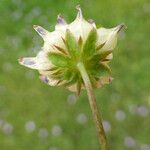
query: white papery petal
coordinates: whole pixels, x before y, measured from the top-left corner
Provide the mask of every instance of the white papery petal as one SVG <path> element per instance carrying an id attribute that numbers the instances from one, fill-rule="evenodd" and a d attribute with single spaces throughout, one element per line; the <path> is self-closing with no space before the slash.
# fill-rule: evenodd
<path id="1" fill-rule="evenodd" d="M 64 49 L 65 51 L 66 47 L 62 39 L 63 38 L 65 38 L 65 33 L 64 33 L 60 31 L 53 31 L 55 32 L 51 32 L 49 36 L 46 38 L 44 43 L 43 50 L 47 52 L 54 52 L 58 53 L 56 52 L 60 53 L 59 52 L 55 47 L 54 45 L 58 46 Z"/>
<path id="2" fill-rule="evenodd" d="M 77 90 L 77 83 L 74 84 L 70 86 L 66 88 L 69 88 L 67 89 L 73 92 L 76 92 Z"/>
<path id="3" fill-rule="evenodd" d="M 61 15 L 58 15 L 57 19 L 57 23 L 55 27 L 55 31 L 56 30 L 60 31 L 65 32 L 68 26 L 68 24 L 67 23 Z"/>
<path id="4" fill-rule="evenodd" d="M 72 92 L 77 92 L 78 91 L 77 88 L 77 86 L 78 88 L 77 83 L 76 83 L 66 88 Z M 86 88 L 82 85 L 81 88 L 81 90 Z"/>
<path id="5" fill-rule="evenodd" d="M 51 51 L 58 53 L 56 52 L 60 53 L 59 52 L 55 47 L 54 45 L 58 46 L 64 49 L 66 49 L 65 45 L 62 39 L 63 38 L 65 38 L 65 33 L 67 26 L 63 25 L 60 25 L 56 27 L 57 29 L 56 31 L 50 32 L 49 32 L 42 27 L 37 25 L 34 25 L 33 27 L 43 39 L 44 41 L 43 51 L 48 52 L 53 52 Z"/>
<path id="6" fill-rule="evenodd" d="M 19 59 L 19 63 L 22 65 L 32 69 L 43 70 L 47 70 L 51 68 L 52 66 L 51 62 L 48 60 L 47 55 L 45 52 L 41 51 L 40 51 L 36 57 L 26 57 Z"/>
<path id="7" fill-rule="evenodd" d="M 109 29 L 104 28 L 100 28 L 97 30 L 98 34 L 98 37 L 97 46 L 102 44 L 105 43 L 105 45 L 101 48 L 104 50 L 113 50 L 116 46 L 117 42 L 118 32 L 125 26 L 122 24 L 120 25 L 119 25 L 116 27 Z"/>
<path id="8" fill-rule="evenodd" d="M 33 25 L 33 27 L 35 30 L 35 31 L 43 38 L 44 42 L 49 35 L 51 33 L 42 27 L 38 25 Z"/>
<path id="9" fill-rule="evenodd" d="M 101 88 L 102 87 L 106 84 L 110 84 L 113 80 L 113 78 L 111 77 L 102 77 L 98 80 L 100 81 L 97 81 L 97 88 Z"/>
<path id="10" fill-rule="evenodd" d="M 80 7 L 77 8 L 78 10 L 77 18 L 70 24 L 69 24 L 68 28 L 75 37 L 78 42 L 79 39 L 81 35 L 82 38 L 84 42 L 87 38 L 89 33 L 93 28 L 93 25 L 89 23 L 83 18 L 81 9 L 80 8 Z"/>
<path id="11" fill-rule="evenodd" d="M 90 31 L 92 30 L 93 26 L 83 19 L 82 20 L 80 19 L 76 19 L 74 22 L 69 25 L 69 29 L 74 36 L 75 36 L 76 40 L 79 40 L 80 36 L 82 37 L 83 41 L 87 41 L 86 40 Z"/>
<path id="12" fill-rule="evenodd" d="M 45 83 L 51 86 L 56 86 L 58 84 L 58 80 L 51 79 L 50 77 L 42 75 L 41 77 L 40 75 L 40 79 Z"/>

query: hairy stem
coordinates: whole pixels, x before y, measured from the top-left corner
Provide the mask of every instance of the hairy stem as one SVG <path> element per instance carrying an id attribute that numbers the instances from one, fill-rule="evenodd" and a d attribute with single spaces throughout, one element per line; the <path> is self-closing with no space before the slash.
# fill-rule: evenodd
<path id="1" fill-rule="evenodd" d="M 81 62 L 77 64 L 77 66 L 80 72 L 84 82 L 85 86 L 85 87 L 87 91 L 88 96 L 90 105 L 92 111 L 93 117 L 96 127 L 99 141 L 101 144 L 101 149 L 104 150 L 108 150 L 108 145 L 104 129 L 102 124 L 102 120 L 101 115 L 98 109 L 96 101 L 96 97 L 95 97 L 91 82 L 87 72 L 85 68 L 83 62 L 82 64 Z"/>

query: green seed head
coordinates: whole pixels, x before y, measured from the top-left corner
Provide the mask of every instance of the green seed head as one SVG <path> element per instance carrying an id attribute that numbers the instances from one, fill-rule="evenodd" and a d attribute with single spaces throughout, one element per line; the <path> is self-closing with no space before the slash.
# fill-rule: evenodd
<path id="1" fill-rule="evenodd" d="M 112 51 L 115 47 L 117 42 L 117 37 L 118 33 L 124 25 L 122 24 L 114 28 L 108 29 L 102 27 L 97 30 L 95 23 L 91 19 L 88 23 L 83 17 L 80 7 L 77 7 L 78 11 L 77 17 L 71 24 L 67 24 L 65 20 L 59 15 L 57 19 L 57 24 L 54 32 L 49 32 L 43 28 L 35 25 L 34 28 L 44 40 L 44 45 L 42 49 L 36 57 L 28 57 L 19 59 L 20 64 L 30 68 L 39 70 L 41 75 L 40 79 L 52 86 L 64 86 L 68 88 L 73 91 L 80 93 L 81 89 L 85 87 L 80 73 L 77 67 L 79 63 L 83 63 L 92 83 L 93 87 L 96 88 L 101 87 L 102 85 L 110 83 L 112 79 L 110 75 L 111 70 L 108 64 L 112 57 Z"/>

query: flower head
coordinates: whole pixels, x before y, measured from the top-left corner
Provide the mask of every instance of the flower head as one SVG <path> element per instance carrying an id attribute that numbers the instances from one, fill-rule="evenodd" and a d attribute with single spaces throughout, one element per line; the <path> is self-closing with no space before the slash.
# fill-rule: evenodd
<path id="1" fill-rule="evenodd" d="M 33 27 L 37 32 L 44 40 L 44 44 L 41 50 L 36 57 L 25 57 L 19 59 L 19 63 L 29 68 L 38 70 L 41 75 L 40 79 L 51 86 L 64 86 L 72 91 L 76 91 L 79 93 L 82 88 L 84 88 L 84 84 L 81 76 L 78 70 L 77 65 L 80 61 L 84 64 L 88 74 L 91 80 L 93 87 L 97 88 L 102 86 L 111 82 L 112 79 L 109 74 L 110 72 L 110 68 L 108 64 L 112 57 L 112 51 L 115 47 L 117 43 L 118 32 L 122 29 L 124 25 L 122 24 L 110 29 L 102 28 L 104 27 L 97 28 L 93 20 L 86 21 L 83 17 L 82 12 L 79 6 L 77 6 L 78 13 L 76 19 L 72 23 L 68 24 L 60 14 L 57 18 L 57 23 L 55 27 L 55 31 L 51 32 L 46 30 L 40 26 L 34 25 Z"/>

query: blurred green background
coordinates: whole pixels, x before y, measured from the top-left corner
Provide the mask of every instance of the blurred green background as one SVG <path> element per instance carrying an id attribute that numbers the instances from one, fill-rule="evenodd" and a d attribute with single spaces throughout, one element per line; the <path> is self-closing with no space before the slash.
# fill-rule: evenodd
<path id="1" fill-rule="evenodd" d="M 86 19 L 94 19 L 98 26 L 102 25 L 105 27 L 113 27 L 123 22 L 129 27 L 120 34 L 117 48 L 114 51 L 114 58 L 111 64 L 114 80 L 111 85 L 108 85 L 101 89 L 95 91 L 98 103 L 103 115 L 103 121 L 109 142 L 111 150 L 150 150 L 150 40 L 150 2 L 147 0 L 87 0 L 37 0 L 0 0 L 0 150 L 91 150 L 98 150 L 100 149 L 96 135 L 95 127 L 92 118 L 85 90 L 79 97 L 63 88 L 57 87 L 50 87 L 41 82 L 38 77 L 38 72 L 18 65 L 17 59 L 22 56 L 35 56 L 43 44 L 42 40 L 32 28 L 32 25 L 37 24 L 53 32 L 56 21 L 57 14 L 62 13 L 68 22 L 73 21 L 76 15 L 75 6 L 80 3 Z"/>

